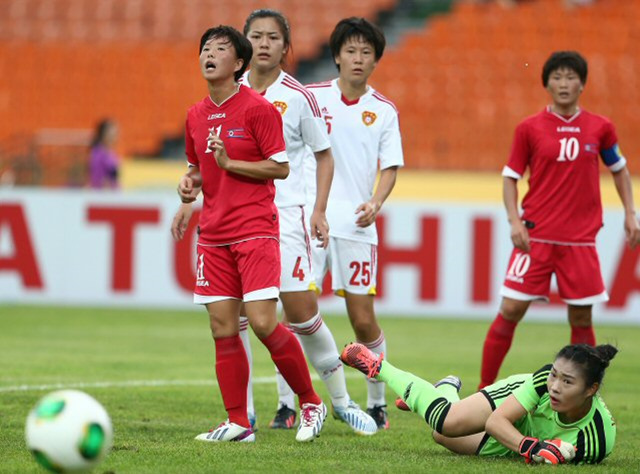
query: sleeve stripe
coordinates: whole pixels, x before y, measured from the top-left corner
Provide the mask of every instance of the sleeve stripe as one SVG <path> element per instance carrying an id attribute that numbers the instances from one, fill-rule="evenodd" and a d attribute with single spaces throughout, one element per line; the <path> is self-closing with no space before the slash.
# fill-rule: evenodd
<path id="1" fill-rule="evenodd" d="M 311 108 L 313 114 L 317 117 L 321 117 L 320 109 L 314 96 L 306 88 L 296 81 L 294 81 L 287 76 L 283 79 L 282 84 L 288 87 L 301 93 L 305 97 Z"/>
<path id="2" fill-rule="evenodd" d="M 596 409 L 593 420 L 595 427 L 597 435 L 597 458 L 594 462 L 599 463 L 603 461 L 606 455 L 606 441 L 605 436 L 604 423 L 600 411 Z"/>
<path id="3" fill-rule="evenodd" d="M 382 102 L 386 103 L 392 107 L 398 115 L 398 110 L 395 105 L 395 104 L 385 97 L 376 91 L 371 95 Z"/>
<path id="4" fill-rule="evenodd" d="M 543 367 L 533 374 L 533 384 L 536 392 L 540 397 L 544 395 L 548 390 L 547 385 L 547 381 L 552 365 L 548 364 Z"/>
<path id="5" fill-rule="evenodd" d="M 584 430 L 580 430 L 577 437 L 576 450 L 576 456 L 572 462 L 575 464 L 579 464 L 583 461 L 585 453 L 585 437 Z"/>

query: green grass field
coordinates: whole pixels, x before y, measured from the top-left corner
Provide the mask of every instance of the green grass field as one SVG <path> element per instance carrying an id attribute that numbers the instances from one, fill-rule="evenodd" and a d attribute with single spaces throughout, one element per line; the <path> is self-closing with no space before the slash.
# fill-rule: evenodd
<path id="1" fill-rule="evenodd" d="M 392 405 L 395 397 L 388 392 L 391 429 L 368 438 L 356 436 L 343 424 L 328 417 L 322 436 L 310 444 L 295 443 L 295 431 L 270 431 L 267 426 L 277 402 L 275 384 L 267 380 L 274 372 L 265 349 L 254 339 L 254 374 L 263 378 L 255 387 L 259 429 L 256 444 L 207 444 L 194 441 L 192 437 L 226 418 L 214 380 L 214 355 L 205 312 L 0 306 L 0 473 L 41 472 L 24 445 L 24 423 L 29 410 L 41 396 L 59 386 L 80 388 L 98 399 L 110 413 L 115 430 L 114 449 L 96 473 L 307 472 L 512 472 L 532 470 L 519 459 L 485 459 L 452 455 L 433 442 L 426 424 L 417 415 L 397 411 Z M 463 378 L 462 396 L 472 393 L 478 382 L 481 347 L 488 322 L 390 318 L 380 318 L 388 341 L 390 360 L 399 367 L 433 381 L 453 372 Z M 603 395 L 618 423 L 618 440 L 613 454 L 601 466 L 578 468 L 564 465 L 561 469 L 596 469 L 600 472 L 640 472 L 640 460 L 637 449 L 640 444 L 640 327 L 607 326 L 597 328 L 598 341 L 616 343 L 621 350 L 605 380 Z M 520 327 L 501 374 L 532 371 L 551 361 L 555 352 L 568 341 L 568 325 L 525 324 Z M 345 317 L 325 317 L 340 347 L 353 339 Z M 363 405 L 366 400 L 365 383 L 352 369 L 346 368 L 351 397 Z M 323 397 L 329 400 L 323 384 L 314 382 Z"/>

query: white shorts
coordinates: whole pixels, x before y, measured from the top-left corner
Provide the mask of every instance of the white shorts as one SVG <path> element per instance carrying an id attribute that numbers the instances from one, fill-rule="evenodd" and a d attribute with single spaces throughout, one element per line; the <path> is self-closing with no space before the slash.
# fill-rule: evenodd
<path id="1" fill-rule="evenodd" d="M 307 229 L 307 220 L 302 206 L 292 206 L 279 209 L 280 223 L 281 276 L 280 292 L 291 292 L 315 290 L 315 279 L 312 270 L 310 238 Z"/>
<path id="2" fill-rule="evenodd" d="M 332 290 L 339 296 L 344 296 L 345 292 L 361 295 L 375 295 L 377 282 L 377 245 L 334 237 L 330 237 L 328 249 L 313 249 L 313 267 L 319 289 L 326 272 L 330 270 L 332 277 Z"/>

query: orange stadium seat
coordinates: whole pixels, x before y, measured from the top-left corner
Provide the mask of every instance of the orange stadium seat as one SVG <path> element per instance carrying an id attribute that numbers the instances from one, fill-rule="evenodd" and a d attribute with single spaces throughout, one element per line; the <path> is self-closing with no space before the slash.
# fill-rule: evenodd
<path id="1" fill-rule="evenodd" d="M 453 169 L 500 170 L 507 157 L 515 125 L 526 116 L 538 112 L 548 100 L 540 79 L 542 65 L 552 50 L 576 49 L 584 53 L 590 64 L 589 79 L 583 100 L 584 106 L 612 118 L 616 125 L 625 154 L 632 156 L 640 155 L 640 118 L 636 112 L 640 105 L 640 2 L 624 2 L 617 0 L 600 0 L 589 6 L 566 10 L 558 0 L 536 0 L 523 3 L 512 9 L 505 9 L 495 4 L 456 3 L 450 14 L 433 16 L 421 32 L 409 34 L 384 57 L 372 78 L 376 88 L 395 102 L 400 114 L 407 166 L 437 169 Z M 631 171 L 640 172 L 640 164 L 631 160 Z M 412 74 L 397 74 L 409 68 Z"/>
<path id="2" fill-rule="evenodd" d="M 242 30 L 246 16 L 256 8 L 273 8 L 282 10 L 291 21 L 294 54 L 290 61 L 294 67 L 296 62 L 317 55 L 338 20 L 346 16 L 359 15 L 373 18 L 379 10 L 393 7 L 398 0 L 329 0 L 325 2 L 310 2 L 304 0 L 98 0 L 91 2 L 81 0 L 21 0 L 11 2 L 0 20 L 0 142 L 16 135 L 31 133 L 43 128 L 91 129 L 97 121 L 107 116 L 115 118 L 121 125 L 121 150 L 126 155 L 155 153 L 164 137 L 181 135 L 187 107 L 201 98 L 205 91 L 197 68 L 197 40 L 206 28 L 220 24 L 231 24 Z"/>

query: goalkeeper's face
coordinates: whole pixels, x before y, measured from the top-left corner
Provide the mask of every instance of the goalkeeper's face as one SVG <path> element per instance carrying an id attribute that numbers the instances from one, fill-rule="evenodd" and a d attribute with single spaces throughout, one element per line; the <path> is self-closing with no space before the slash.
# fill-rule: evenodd
<path id="1" fill-rule="evenodd" d="M 547 381 L 547 385 L 551 406 L 554 411 L 571 415 L 578 415 L 583 411 L 590 408 L 591 404 L 591 399 L 597 390 L 598 384 L 588 387 L 586 381 L 582 367 L 567 359 L 563 358 L 557 358 L 554 363 Z"/>

